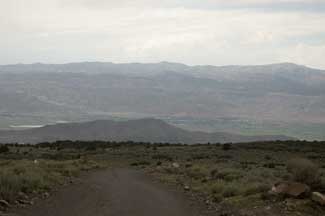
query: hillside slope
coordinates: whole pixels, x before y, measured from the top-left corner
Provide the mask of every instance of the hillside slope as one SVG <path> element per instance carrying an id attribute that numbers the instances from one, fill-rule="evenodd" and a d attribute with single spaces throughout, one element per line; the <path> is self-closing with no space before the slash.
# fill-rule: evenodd
<path id="1" fill-rule="evenodd" d="M 57 115 L 68 116 L 72 113 L 85 113 L 90 116 L 99 113 L 110 115 L 122 115 L 129 118 L 166 116 L 171 117 L 204 118 L 209 119 L 219 117 L 241 118 L 263 120 L 276 120 L 290 122 L 294 121 L 313 122 L 325 122 L 325 71 L 288 63 L 254 66 L 189 66 L 181 64 L 164 62 L 155 64 L 120 64 L 93 62 L 85 62 L 59 65 L 36 64 L 28 65 L 14 65 L 0 66 L 0 118 L 2 113 L 31 115 L 53 116 Z"/>
<path id="2" fill-rule="evenodd" d="M 203 143 L 209 143 L 244 142 L 268 140 L 288 140 L 293 138 L 282 136 L 245 136 L 227 133 L 215 133 L 195 132 L 184 130 L 168 124 L 163 121 L 155 119 L 138 119 L 140 120 L 119 121 L 101 120 L 82 123 L 70 123 L 51 125 L 40 128 L 17 131 L 0 131 L 0 143 L 31 143 L 48 142 L 60 140 L 82 140 L 87 141 L 92 140 L 115 141 L 128 141 L 145 142 L 162 143 L 166 142 L 171 143 L 184 143 L 188 144 Z"/>

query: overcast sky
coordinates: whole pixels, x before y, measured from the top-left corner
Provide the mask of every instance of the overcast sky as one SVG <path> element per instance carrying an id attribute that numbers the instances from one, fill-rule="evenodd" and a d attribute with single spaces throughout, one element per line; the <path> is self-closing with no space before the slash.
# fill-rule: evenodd
<path id="1" fill-rule="evenodd" d="M 151 62 L 168 61 L 185 63 L 190 65 L 201 64 L 223 65 L 236 64 L 263 64 L 279 62 L 292 62 L 325 69 L 325 0 L 0 0 L 0 64 L 27 63 L 41 62 L 48 63 L 59 63 L 85 61 L 142 62 Z"/>

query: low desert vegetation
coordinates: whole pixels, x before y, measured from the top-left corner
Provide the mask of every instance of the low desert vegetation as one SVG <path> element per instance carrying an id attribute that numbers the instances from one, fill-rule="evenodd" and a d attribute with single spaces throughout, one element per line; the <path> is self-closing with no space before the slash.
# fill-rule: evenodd
<path id="1" fill-rule="evenodd" d="M 243 144 L 173 145 L 166 143 L 156 143 L 158 144 L 126 142 L 117 143 L 113 142 L 82 142 L 62 141 L 53 143 L 43 143 L 36 145 L 5 145 L 6 149 L 0 155 L 0 199 L 13 203 L 21 193 L 28 194 L 41 194 L 48 191 L 77 177 L 82 171 L 99 168 L 104 165 L 115 166 L 128 166 L 134 169 L 140 169 L 167 184 L 173 185 L 201 201 L 206 202 L 209 207 L 218 209 L 221 213 L 239 215 L 261 214 L 266 211 L 272 215 L 283 215 L 287 216 L 300 215 L 325 215 L 325 208 L 312 201 L 308 197 L 297 199 L 290 197 L 275 197 L 270 195 L 270 191 L 277 182 L 297 182 L 308 185 L 314 191 L 325 192 L 325 142 L 306 142 L 300 141 L 247 143 Z"/>
<path id="2" fill-rule="evenodd" d="M 8 149 L 0 154 L 0 200 L 4 200 L 9 203 L 15 203 L 24 193 L 24 197 L 33 196 L 40 196 L 45 193 L 49 192 L 60 185 L 72 182 L 74 178 L 78 177 L 81 172 L 103 167 L 107 164 L 99 160 L 88 159 L 87 156 L 82 157 L 75 152 L 73 153 L 70 151 L 60 152 L 61 150 L 46 148 L 42 148 L 38 146 L 25 146 L 12 145 L 8 146 L 4 146 Z M 4 149 L 3 146 L 0 148 Z"/>
<path id="3" fill-rule="evenodd" d="M 18 193 L 32 194 L 38 194 L 46 192 L 51 190 L 55 185 L 62 184 L 69 178 L 77 177 L 80 171 L 95 168 L 99 165 L 94 162 L 79 160 L 58 161 L 46 160 L 32 161 L 28 160 L 10 161 L 6 160 L 1 162 L 0 166 L 3 168 L 0 171 L 0 199 L 6 200 L 12 202 L 16 200 Z"/>
<path id="4" fill-rule="evenodd" d="M 325 156 L 325 145 L 321 142 L 302 142 L 289 141 L 287 142 L 273 142 L 219 145 L 219 144 L 185 146 L 181 145 L 171 146 L 158 146 L 155 150 L 138 148 L 136 151 L 142 160 L 147 157 L 149 161 L 151 161 L 150 165 L 139 165 L 138 167 L 146 170 L 158 178 L 167 183 L 177 185 L 188 193 L 195 194 L 208 203 L 218 209 L 224 209 L 231 211 L 238 209 L 243 214 L 231 212 L 227 214 L 244 215 L 251 215 L 246 212 L 256 212 L 263 212 L 274 215 L 321 215 L 325 214 L 325 209 L 312 201 L 308 195 L 304 198 L 298 198 L 282 196 L 275 196 L 270 193 L 274 185 L 280 182 L 294 182 L 303 184 L 311 188 L 312 191 L 325 191 Z M 150 156 L 151 155 L 164 155 L 164 157 Z M 170 160 L 162 160 L 167 157 Z M 138 161 L 134 157 L 132 161 Z M 179 166 L 173 166 L 176 162 Z"/>

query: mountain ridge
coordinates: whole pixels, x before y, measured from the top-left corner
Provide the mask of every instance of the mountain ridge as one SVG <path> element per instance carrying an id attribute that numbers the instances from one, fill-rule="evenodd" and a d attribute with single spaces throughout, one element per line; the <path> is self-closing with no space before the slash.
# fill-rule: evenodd
<path id="1" fill-rule="evenodd" d="M 23 63 L 11 64 L 4 64 L 0 65 L 0 69 L 11 68 L 26 67 L 30 67 L 34 66 L 39 68 L 51 66 L 53 67 L 76 66 L 82 66 L 86 65 L 99 66 L 111 66 L 115 67 L 122 66 L 160 66 L 167 67 L 190 68 L 198 68 L 202 67 L 211 68 L 240 68 L 249 67 L 253 68 L 264 67 L 284 67 L 305 68 L 325 72 L 325 69 L 321 69 L 304 65 L 297 64 L 292 62 L 284 62 L 265 64 L 238 65 L 234 64 L 235 65 L 214 65 L 208 64 L 190 65 L 182 63 L 172 62 L 166 61 L 147 63 L 134 62 L 124 63 L 119 63 L 100 61 L 80 61 L 82 62 L 60 63 L 33 63 L 27 64 Z"/>
<path id="2" fill-rule="evenodd" d="M 240 123 L 240 133 L 258 134 L 262 133 L 278 134 L 264 130 L 270 127 L 262 128 L 254 122 L 264 122 L 276 129 L 277 122 L 284 125 L 298 122 L 299 127 L 285 134 L 304 139 L 300 132 L 306 132 L 304 128 L 306 124 L 325 124 L 325 74 L 324 70 L 318 70 L 290 63 L 250 66 L 189 66 L 182 64 L 165 62 L 146 64 L 137 63 L 131 64 L 95 63 L 84 62 L 61 65 L 47 65 L 43 64 L 27 65 L 0 67 L 0 128 L 8 128 L 12 125 L 49 124 L 61 120 L 72 122 L 97 119 L 122 118 L 130 119 L 148 117 L 154 117 L 164 119 L 183 119 L 193 127 L 195 123 L 187 121 L 193 119 L 205 119 L 213 121 L 217 119 L 238 119 L 238 122 L 253 122 L 246 131 L 245 124 Z M 315 125 L 317 133 L 316 140 L 323 136 L 321 132 L 323 125 Z M 209 131 L 213 131 L 215 127 L 207 121 L 205 128 Z M 235 121 L 229 121 L 229 125 L 238 125 Z M 232 127 L 225 131 L 234 132 Z M 224 130 L 218 126 L 217 130 Z M 308 135 L 308 139 L 315 138 Z"/>

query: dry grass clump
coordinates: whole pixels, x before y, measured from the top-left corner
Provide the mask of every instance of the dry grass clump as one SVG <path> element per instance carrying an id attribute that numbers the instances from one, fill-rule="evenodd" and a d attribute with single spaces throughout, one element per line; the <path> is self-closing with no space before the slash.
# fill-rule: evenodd
<path id="1" fill-rule="evenodd" d="M 220 198 L 227 198 L 235 196 L 242 195 L 243 191 L 243 185 L 238 182 L 227 182 L 223 180 L 217 180 L 206 186 L 205 190 L 209 192 L 214 197 L 218 197 L 218 200 L 220 200 Z"/>
<path id="2" fill-rule="evenodd" d="M 206 167 L 199 165 L 194 165 L 190 167 L 185 170 L 186 175 L 191 178 L 196 179 L 202 179 L 208 176 L 209 172 L 209 171 Z"/>

